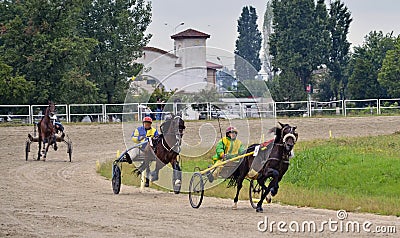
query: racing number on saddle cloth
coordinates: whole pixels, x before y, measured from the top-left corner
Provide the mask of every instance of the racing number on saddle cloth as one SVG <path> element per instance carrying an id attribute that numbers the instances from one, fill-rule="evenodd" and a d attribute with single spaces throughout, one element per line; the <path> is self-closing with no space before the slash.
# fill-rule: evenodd
<path id="1" fill-rule="evenodd" d="M 260 147 L 260 145 L 258 145 L 257 147 L 256 145 L 253 156 L 256 157 L 258 154 Z"/>
<path id="2" fill-rule="evenodd" d="M 247 177 L 252 179 L 256 179 L 258 175 L 258 171 L 260 170 L 261 164 L 261 158 L 260 160 L 257 156 L 259 152 L 261 146 L 259 145 L 255 147 L 253 155 L 252 156 L 256 159 L 254 159 L 250 169 L 247 175 Z"/>

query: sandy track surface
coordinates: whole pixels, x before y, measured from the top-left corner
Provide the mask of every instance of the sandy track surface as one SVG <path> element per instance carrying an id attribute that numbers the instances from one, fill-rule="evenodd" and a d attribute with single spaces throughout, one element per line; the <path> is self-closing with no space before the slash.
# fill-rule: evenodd
<path id="1" fill-rule="evenodd" d="M 205 197 L 202 206 L 198 209 L 191 208 L 187 195 L 162 192 L 151 189 L 142 191 L 138 188 L 123 185 L 119 195 L 113 195 L 110 181 L 98 175 L 95 170 L 96 161 L 115 157 L 115 150 L 125 148 L 121 134 L 122 126 L 118 124 L 104 124 L 102 125 L 66 125 L 67 134 L 71 137 L 74 147 L 72 163 L 68 162 L 65 145 L 59 145 L 59 151 L 50 151 L 46 162 L 36 161 L 32 158 L 36 153 L 36 144 L 32 144 L 29 160 L 25 161 L 24 143 L 28 133 L 32 131 L 32 127 L 0 127 L 0 169 L 1 173 L 0 186 L 0 237 L 176 237 L 250 237 L 277 236 L 284 237 L 290 235 L 309 237 L 309 236 L 366 237 L 377 235 L 398 237 L 400 230 L 400 218 L 368 214 L 348 213 L 347 219 L 342 220 L 344 225 L 348 221 L 371 222 L 370 230 L 374 231 L 377 226 L 395 226 L 398 234 L 367 233 L 361 228 L 360 233 L 344 232 L 332 232 L 328 225 L 324 225 L 324 232 L 280 232 L 274 222 L 287 222 L 286 230 L 291 222 L 315 221 L 319 230 L 323 221 L 341 222 L 337 216 L 337 212 L 323 209 L 300 208 L 275 204 L 265 205 L 263 214 L 256 213 L 250 206 L 248 201 L 239 201 L 238 210 L 231 210 L 232 200 Z M 400 130 L 400 117 L 370 117 L 366 118 L 298 119 L 283 120 L 298 126 L 301 139 L 327 138 L 331 129 L 333 136 L 353 136 L 389 134 Z M 259 222 L 264 221 L 267 217 L 269 225 L 273 227 L 273 231 L 260 232 L 257 227 Z M 199 122 L 187 124 L 188 131 L 199 126 Z M 264 223 L 259 228 L 265 228 Z"/>

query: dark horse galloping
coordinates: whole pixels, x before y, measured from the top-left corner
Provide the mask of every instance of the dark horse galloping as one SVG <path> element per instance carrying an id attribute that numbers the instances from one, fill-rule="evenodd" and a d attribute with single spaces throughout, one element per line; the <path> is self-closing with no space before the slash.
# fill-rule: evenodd
<path id="1" fill-rule="evenodd" d="M 55 129 L 52 122 L 51 121 L 50 117 L 50 113 L 54 113 L 55 109 L 55 104 L 49 100 L 49 104 L 47 108 L 44 115 L 38 124 L 38 134 L 39 136 L 38 141 L 39 145 L 38 156 L 37 160 L 40 160 L 42 150 L 41 152 L 42 141 L 43 143 L 43 159 L 46 160 L 47 153 L 50 145 L 54 144 L 54 150 L 57 150 L 57 146 L 55 133 Z M 47 147 L 46 145 L 47 142 Z"/>
<path id="2" fill-rule="evenodd" d="M 260 166 L 261 168 L 253 179 L 256 179 L 262 190 L 261 198 L 257 205 L 256 212 L 262 212 L 263 210 L 262 206 L 263 202 L 269 193 L 273 196 L 277 194 L 279 187 L 279 183 L 289 167 L 289 156 L 298 138 L 298 133 L 295 131 L 297 127 L 293 127 L 288 124 L 283 124 L 279 123 L 280 128 L 276 127 L 271 129 L 270 131 L 275 131 L 275 138 L 270 152 L 268 149 L 262 150 L 261 149 L 256 157 L 251 155 L 244 158 L 234 172 L 229 178 L 230 180 L 229 185 L 237 186 L 237 192 L 234 201 L 233 209 L 237 207 L 238 197 L 244 180 L 247 176 L 252 167 L 253 164 L 257 164 L 254 158 L 263 159 L 267 158 L 264 164 Z M 252 152 L 258 144 L 254 144 L 247 149 L 246 153 Z M 268 186 L 264 185 L 268 178 L 272 178 Z M 261 164 L 261 160 L 257 162 Z M 271 201 L 269 197 L 268 202 Z"/>
<path id="3" fill-rule="evenodd" d="M 149 171 L 149 167 L 152 160 L 156 159 L 156 165 L 155 170 L 150 173 L 151 181 L 157 181 L 159 174 L 159 170 L 163 168 L 166 164 L 171 163 L 173 170 L 174 191 L 178 194 L 179 190 L 175 189 L 175 185 L 180 188 L 182 178 L 181 169 L 177 160 L 177 156 L 179 155 L 181 149 L 181 145 L 183 134 L 185 127 L 184 122 L 180 116 L 177 116 L 166 119 L 161 125 L 160 128 L 161 133 L 159 137 L 152 140 L 150 144 L 148 142 L 144 150 L 145 158 L 142 164 L 136 169 L 134 171 L 138 176 L 145 170 Z M 148 181 L 149 177 L 146 180 Z"/>

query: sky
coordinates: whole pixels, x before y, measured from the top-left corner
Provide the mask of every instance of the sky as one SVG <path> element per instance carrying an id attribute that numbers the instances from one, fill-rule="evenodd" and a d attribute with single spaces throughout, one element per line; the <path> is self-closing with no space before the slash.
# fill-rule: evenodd
<path id="1" fill-rule="evenodd" d="M 235 48 L 235 42 L 238 36 L 237 29 L 237 20 L 239 19 L 243 6 L 251 6 L 255 7 L 257 12 L 259 29 L 261 30 L 263 22 L 263 18 L 266 6 L 267 0 L 151 0 L 152 4 L 152 22 L 146 32 L 153 35 L 148 45 L 169 51 L 173 49 L 173 42 L 170 36 L 181 31 L 191 28 L 212 35 L 207 41 L 207 46 L 225 50 L 223 51 L 233 52 Z M 373 30 L 382 31 L 386 34 L 393 31 L 395 36 L 400 35 L 400 0 L 342 0 L 350 11 L 353 19 L 348 36 L 349 43 L 352 43 L 352 47 L 362 45 L 365 36 Z M 329 4 L 329 0 L 325 1 Z"/>

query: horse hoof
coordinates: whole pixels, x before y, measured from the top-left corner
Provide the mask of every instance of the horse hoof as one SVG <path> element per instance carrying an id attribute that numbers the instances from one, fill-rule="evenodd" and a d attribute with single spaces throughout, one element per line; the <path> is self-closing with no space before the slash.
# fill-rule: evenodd
<path id="1" fill-rule="evenodd" d="M 56 146 L 54 146 L 54 151 L 57 151 L 58 147 Z"/>
<path id="2" fill-rule="evenodd" d="M 237 203 L 234 203 L 233 207 L 232 205 L 232 210 L 237 210 Z"/>
<path id="3" fill-rule="evenodd" d="M 263 213 L 263 211 L 262 207 L 257 207 L 256 210 L 256 212 L 261 213 Z"/>

